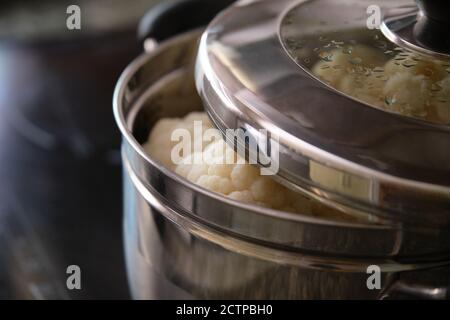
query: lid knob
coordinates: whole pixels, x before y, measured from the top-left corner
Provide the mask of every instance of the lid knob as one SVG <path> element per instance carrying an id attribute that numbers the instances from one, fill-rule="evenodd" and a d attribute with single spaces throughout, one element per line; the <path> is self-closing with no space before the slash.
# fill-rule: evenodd
<path id="1" fill-rule="evenodd" d="M 450 1 L 446 0 L 417 0 L 420 11 L 417 22 L 414 28 L 414 35 L 419 43 L 428 48 L 434 51 L 450 54 Z"/>
<path id="2" fill-rule="evenodd" d="M 435 22 L 440 23 L 444 25 L 450 25 L 450 1 L 446 0 L 416 0 L 420 10 L 423 14 L 424 17 Z"/>
<path id="3" fill-rule="evenodd" d="M 387 38 L 399 46 L 411 50 L 430 55 L 439 58 L 450 59 L 450 1 L 446 0 L 416 0 L 417 6 L 407 6 L 396 8 L 387 12 L 384 17 L 381 27 L 381 30 Z"/>

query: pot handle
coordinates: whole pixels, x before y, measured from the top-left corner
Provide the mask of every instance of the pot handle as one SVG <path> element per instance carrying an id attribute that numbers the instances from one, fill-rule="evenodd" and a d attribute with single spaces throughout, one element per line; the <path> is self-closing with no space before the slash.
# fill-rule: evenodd
<path id="1" fill-rule="evenodd" d="M 142 18 L 138 28 L 138 37 L 143 42 L 149 40 L 155 45 L 160 42 L 181 33 L 206 25 L 221 11 L 236 1 L 234 0 L 170 0 L 161 2 L 155 6 Z"/>

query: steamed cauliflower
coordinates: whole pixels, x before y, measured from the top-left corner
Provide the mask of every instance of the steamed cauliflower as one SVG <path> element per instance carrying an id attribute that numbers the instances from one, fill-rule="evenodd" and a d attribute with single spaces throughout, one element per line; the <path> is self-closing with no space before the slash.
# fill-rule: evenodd
<path id="1" fill-rule="evenodd" d="M 182 118 L 162 119 L 154 127 L 144 148 L 152 157 L 184 178 L 204 188 L 224 195 L 234 200 L 283 211 L 334 218 L 349 218 L 344 214 L 316 203 L 276 182 L 268 176 L 261 176 L 258 167 L 246 163 L 222 138 L 204 142 L 200 149 L 192 153 L 183 155 L 180 163 L 174 164 L 171 159 L 171 153 L 174 147 L 178 142 L 171 142 L 171 136 L 174 129 L 184 128 L 193 134 L 194 121 L 201 121 L 204 129 L 212 128 L 211 123 L 205 113 L 193 112 Z M 197 157 L 198 162 L 193 161 Z"/>
<path id="2" fill-rule="evenodd" d="M 450 80 L 448 66 L 442 61 L 425 58 L 413 53 L 401 51 L 391 59 L 387 61 L 384 53 L 363 45 L 357 45 L 350 50 L 345 48 L 333 49 L 325 62 L 322 58 L 316 63 L 312 70 L 314 74 L 335 88 L 362 101 L 386 110 L 409 116 L 417 117 L 443 123 L 450 123 L 450 111 L 449 90 Z"/>
<path id="3" fill-rule="evenodd" d="M 186 128 L 194 138 L 194 121 L 201 121 L 203 129 L 213 128 L 205 113 L 194 112 L 181 119 L 162 119 L 154 127 L 145 146 L 146 151 L 154 158 L 186 179 L 204 188 L 227 196 L 235 200 L 271 208 L 298 212 L 300 211 L 309 213 L 308 200 L 277 183 L 267 176 L 260 176 L 258 168 L 248 164 L 223 140 L 203 141 L 201 149 L 193 153 L 183 155 L 181 163 L 174 164 L 171 159 L 171 152 L 178 141 L 171 141 L 171 135 L 174 130 L 180 128 Z M 194 162 L 195 157 L 201 161 Z"/>
<path id="4" fill-rule="evenodd" d="M 352 76 L 364 75 L 368 69 L 372 69 L 384 63 L 385 59 L 384 55 L 364 45 L 358 45 L 358 46 L 335 49 L 331 50 L 324 56 L 322 52 L 321 59 L 313 67 L 312 72 L 328 83 L 337 88 L 344 91 L 348 91 L 345 89 L 353 89 L 353 86 L 349 86 L 350 79 L 355 78 Z M 345 78 L 351 74 L 352 78 Z"/>

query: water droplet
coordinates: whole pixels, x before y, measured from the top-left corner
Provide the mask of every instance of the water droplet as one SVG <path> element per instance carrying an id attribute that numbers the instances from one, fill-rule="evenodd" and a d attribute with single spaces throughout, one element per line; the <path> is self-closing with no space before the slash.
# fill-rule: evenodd
<path id="1" fill-rule="evenodd" d="M 307 64 L 309 64 L 311 62 L 310 58 L 304 58 L 303 61 Z"/>
<path id="2" fill-rule="evenodd" d="M 447 67 L 446 72 L 450 74 L 450 68 L 448 68 Z"/>
<path id="3" fill-rule="evenodd" d="M 344 47 L 342 51 L 343 51 L 344 54 L 352 54 L 353 50 L 353 47 L 351 46 L 347 46 L 345 47 Z"/>
<path id="4" fill-rule="evenodd" d="M 389 106 L 394 105 L 397 101 L 395 96 L 386 96 L 385 99 L 385 103 Z"/>
<path id="5" fill-rule="evenodd" d="M 411 60 L 406 60 L 401 64 L 405 67 L 408 68 L 412 67 L 416 65 L 416 62 L 415 62 Z"/>
<path id="6" fill-rule="evenodd" d="M 333 60 L 333 54 L 330 52 L 323 51 L 318 54 L 319 58 L 323 60 L 324 61 L 325 61 L 329 62 Z"/>
<path id="7" fill-rule="evenodd" d="M 350 59 L 349 58 L 349 62 L 354 65 L 357 65 L 362 63 L 362 59 L 358 57 L 354 57 Z"/>
<path id="8" fill-rule="evenodd" d="M 373 70 L 373 72 L 380 73 L 384 72 L 384 68 L 382 67 L 375 67 Z"/>
<path id="9" fill-rule="evenodd" d="M 328 40 L 328 37 L 326 36 L 320 36 L 319 39 L 319 41 L 324 42 Z"/>
<path id="10" fill-rule="evenodd" d="M 305 44 L 305 40 L 300 39 L 288 38 L 287 40 L 286 38 L 286 43 L 289 49 L 293 50 L 297 50 L 303 48 Z"/>
<path id="11" fill-rule="evenodd" d="M 341 46 L 345 43 L 342 41 L 341 41 L 332 40 L 331 43 L 337 46 Z"/>
<path id="12" fill-rule="evenodd" d="M 441 91 L 442 89 L 442 88 L 439 84 L 435 83 L 434 82 L 431 86 L 431 91 L 436 92 Z"/>
<path id="13" fill-rule="evenodd" d="M 383 41 L 376 41 L 375 43 L 375 47 L 379 48 L 380 49 L 385 50 L 387 47 L 387 43 Z"/>

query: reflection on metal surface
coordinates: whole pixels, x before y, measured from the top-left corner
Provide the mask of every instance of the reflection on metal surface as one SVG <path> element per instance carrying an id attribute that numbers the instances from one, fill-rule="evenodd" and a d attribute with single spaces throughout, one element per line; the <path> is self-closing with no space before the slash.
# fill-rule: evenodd
<path id="1" fill-rule="evenodd" d="M 382 269 L 382 289 L 391 283 L 389 279 L 397 275 L 416 272 L 422 275 L 428 274 L 437 282 L 446 283 L 449 274 L 435 274 L 433 267 L 448 264 L 449 235 L 446 229 L 419 227 L 389 221 L 382 223 L 338 221 L 282 212 L 236 202 L 196 186 L 162 166 L 144 152 L 141 144 L 145 142 L 152 127 L 160 119 L 166 117 L 178 117 L 201 108 L 201 102 L 195 91 L 193 80 L 193 60 L 197 51 L 197 41 L 200 31 L 195 31 L 164 42 L 155 50 L 136 59 L 120 78 L 114 97 L 114 109 L 117 123 L 123 135 L 122 153 L 124 161 L 124 189 L 125 195 L 124 224 L 128 277 L 135 298 L 183 299 L 190 298 L 308 299 L 319 298 L 377 298 L 381 292 L 367 290 L 367 265 L 378 264 Z M 208 104 L 215 103 L 213 95 L 202 96 Z"/>
<path id="2" fill-rule="evenodd" d="M 280 30 L 286 12 L 299 3 L 307 8 L 303 22 L 311 22 L 309 28 L 329 28 L 331 33 L 336 31 L 332 22 L 344 21 L 349 9 L 357 21 L 351 21 L 342 31 L 357 27 L 361 21 L 365 27 L 366 8 L 372 1 L 352 1 L 338 2 L 326 0 L 307 1 L 282 0 L 274 2 L 270 1 L 243 2 L 238 6 L 232 7 L 213 21 L 201 39 L 196 70 L 196 85 L 205 105 L 206 110 L 221 131 L 245 126 L 256 132 L 261 129 L 266 129 L 280 137 L 280 169 L 278 178 L 288 184 L 326 197 L 342 205 L 355 205 L 347 194 L 328 192 L 333 186 L 320 189 L 310 177 L 308 163 L 312 161 L 337 169 L 351 176 L 369 177 L 378 190 L 379 196 L 359 198 L 359 207 L 380 217 L 420 225 L 448 226 L 450 222 L 450 192 L 449 181 L 450 163 L 449 132 L 446 126 L 404 117 L 372 108 L 318 80 L 296 63 L 283 47 L 283 34 Z M 261 26 L 265 26 L 255 38 L 239 36 Z M 392 1 L 378 1 L 381 7 L 394 6 Z M 298 28 L 293 24 L 290 30 L 298 32 L 306 32 L 304 28 Z M 252 100 L 241 99 L 247 93 L 251 92 Z M 327 21 L 322 21 L 316 17 L 322 17 Z M 408 0 L 401 3 L 412 3 Z"/>
<path id="3" fill-rule="evenodd" d="M 376 200 L 377 195 L 374 192 L 376 186 L 370 179 L 354 175 L 331 168 L 312 161 L 310 161 L 310 175 L 312 180 L 325 188 L 329 188 L 334 191 L 345 194 L 351 197 L 372 202 Z"/>

